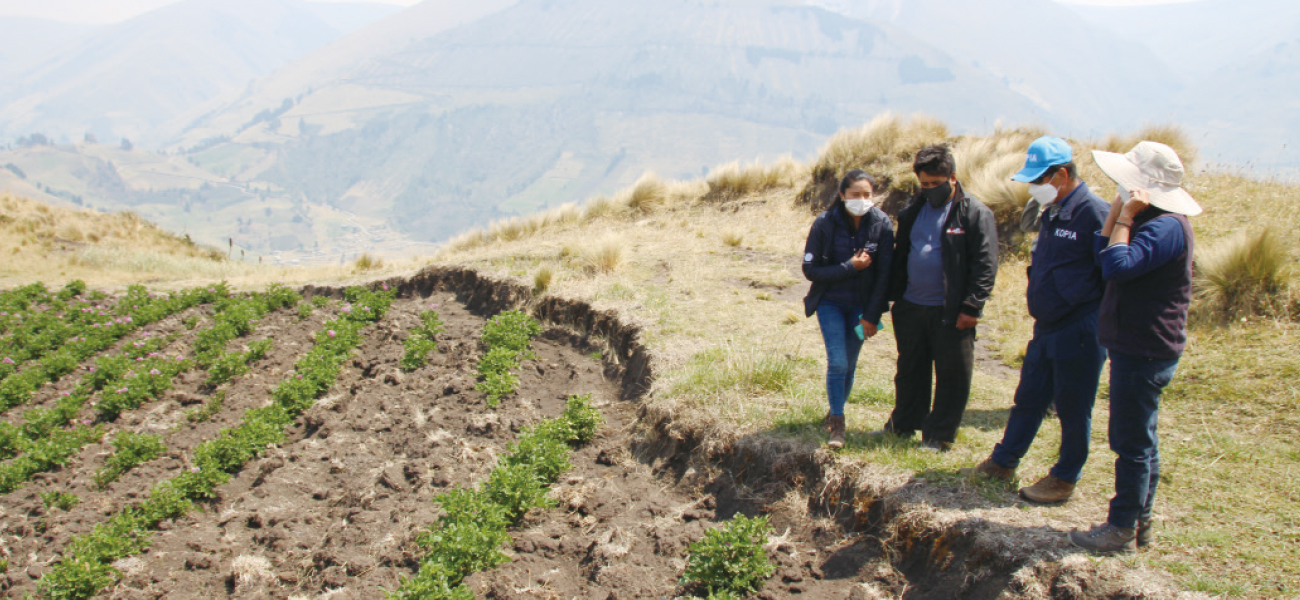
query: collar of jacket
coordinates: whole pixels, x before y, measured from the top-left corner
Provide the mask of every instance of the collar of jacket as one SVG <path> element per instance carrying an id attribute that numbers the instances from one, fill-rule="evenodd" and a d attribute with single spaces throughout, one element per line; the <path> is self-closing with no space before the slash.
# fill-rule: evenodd
<path id="1" fill-rule="evenodd" d="M 1073 213 L 1080 205 L 1082 200 L 1091 192 L 1086 182 L 1080 181 L 1078 186 L 1069 194 L 1059 202 L 1059 207 L 1056 212 L 1054 219 L 1066 221 L 1071 220 Z"/>

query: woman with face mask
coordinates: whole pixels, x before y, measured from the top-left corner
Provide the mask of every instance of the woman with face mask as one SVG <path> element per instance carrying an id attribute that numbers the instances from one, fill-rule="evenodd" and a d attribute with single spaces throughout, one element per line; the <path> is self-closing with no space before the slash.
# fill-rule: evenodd
<path id="1" fill-rule="evenodd" d="M 874 203 L 875 178 L 861 170 L 852 170 L 844 177 L 832 205 L 817 217 L 811 229 L 806 243 L 802 269 L 805 277 L 813 283 L 804 301 L 807 316 L 817 315 L 826 348 L 828 363 L 826 380 L 829 410 L 823 425 L 830 430 L 828 446 L 834 449 L 843 448 L 845 441 L 844 407 L 852 388 L 858 355 L 864 341 L 875 336 L 887 302 L 888 270 L 892 261 L 894 241 L 892 222 Z"/>

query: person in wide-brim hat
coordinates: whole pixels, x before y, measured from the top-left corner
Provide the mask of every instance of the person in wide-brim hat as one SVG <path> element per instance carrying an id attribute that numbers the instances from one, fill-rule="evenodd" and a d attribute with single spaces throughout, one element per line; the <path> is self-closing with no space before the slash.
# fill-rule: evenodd
<path id="1" fill-rule="evenodd" d="M 1202 212 L 1202 207 L 1181 187 L 1185 174 L 1183 165 L 1176 152 L 1166 144 L 1150 141 L 1141 141 L 1127 154 L 1121 154 L 1097 150 L 1092 151 L 1093 158 L 1100 168 L 1125 191 L 1144 190 L 1150 204 L 1165 211 L 1194 217 Z"/>
<path id="2" fill-rule="evenodd" d="M 1161 390 L 1171 382 L 1187 342 L 1187 322 L 1192 292 L 1194 237 L 1188 217 L 1200 214 L 1203 210 L 1182 187 L 1184 168 L 1175 151 L 1164 144 L 1144 140 L 1126 154 L 1096 151 L 1092 155 L 1103 171 L 1121 187 L 1098 239 L 1107 246 L 1097 256 L 1106 286 L 1099 313 L 1098 341 L 1107 349 L 1110 362 L 1109 433 L 1110 448 L 1115 454 L 1115 494 L 1111 500 L 1107 520 L 1087 531 L 1077 530 L 1070 534 L 1071 543 L 1097 554 L 1131 553 L 1152 542 L 1153 505 L 1160 472 L 1157 428 Z"/>

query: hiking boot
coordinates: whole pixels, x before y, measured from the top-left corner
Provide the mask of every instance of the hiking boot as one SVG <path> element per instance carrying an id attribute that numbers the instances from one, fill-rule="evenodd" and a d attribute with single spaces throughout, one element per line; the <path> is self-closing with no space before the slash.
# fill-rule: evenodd
<path id="1" fill-rule="evenodd" d="M 845 443 L 845 416 L 829 416 L 830 428 L 830 432 L 829 439 L 827 444 L 830 449 L 837 450 L 844 447 Z"/>
<path id="2" fill-rule="evenodd" d="M 1117 527 L 1107 522 L 1095 526 L 1089 531 L 1085 532 L 1077 529 L 1069 534 L 1070 540 L 1073 544 L 1094 554 L 1106 555 L 1117 554 L 1130 554 L 1136 552 L 1136 530 L 1132 528 Z"/>
<path id="3" fill-rule="evenodd" d="M 1138 548 L 1149 546 L 1153 541 L 1154 534 L 1152 530 L 1152 519 L 1149 518 L 1145 519 L 1138 519 L 1136 531 L 1136 545 Z"/>
<path id="4" fill-rule="evenodd" d="M 1070 499 L 1076 486 L 1049 474 L 1031 486 L 1019 489 L 1019 493 L 1024 499 L 1037 504 L 1057 504 L 1066 502 Z"/>
<path id="5" fill-rule="evenodd" d="M 987 458 L 976 467 L 960 469 L 959 473 L 965 476 L 970 477 L 978 475 L 986 477 L 990 479 L 1009 482 L 1015 480 L 1015 473 L 1016 469 L 1003 467 L 994 462 L 991 458 Z"/>
<path id="6" fill-rule="evenodd" d="M 831 431 L 831 426 L 833 415 L 828 411 L 824 418 L 821 426 L 823 430 L 827 432 Z"/>

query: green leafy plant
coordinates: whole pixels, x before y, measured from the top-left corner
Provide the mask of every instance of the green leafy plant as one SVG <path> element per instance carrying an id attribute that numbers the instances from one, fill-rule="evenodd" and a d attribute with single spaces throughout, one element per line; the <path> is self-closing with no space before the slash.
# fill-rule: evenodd
<path id="1" fill-rule="evenodd" d="M 154 459 L 162 455 L 167 450 L 158 435 L 140 434 L 124 431 L 117 435 L 112 444 L 116 450 L 106 461 L 106 465 L 94 475 L 94 481 L 102 489 L 136 466 Z"/>
<path id="2" fill-rule="evenodd" d="M 71 493 L 59 492 L 43 492 L 39 494 L 47 512 L 52 508 L 57 508 L 63 511 L 69 511 L 73 508 L 80 502 L 80 498 Z"/>
<path id="3" fill-rule="evenodd" d="M 688 563 L 681 580 L 681 584 L 696 584 L 706 589 L 710 595 L 723 592 L 742 594 L 757 590 L 765 579 L 771 576 L 775 568 L 768 560 L 763 545 L 771 531 L 766 516 L 751 518 L 738 514 L 724 526 L 708 531 L 701 540 L 690 545 Z"/>
<path id="4" fill-rule="evenodd" d="M 506 348 L 519 353 L 528 350 L 531 339 L 542 332 L 538 322 L 521 311 L 505 311 L 490 319 L 484 326 L 482 339 L 489 348 Z"/>
<path id="5" fill-rule="evenodd" d="M 215 392 L 202 406 L 190 410 L 186 412 L 186 416 L 187 420 L 193 423 L 205 422 L 222 410 L 226 393 L 225 389 Z"/>
<path id="6" fill-rule="evenodd" d="M 567 401 L 565 410 L 563 414 L 563 420 L 570 424 L 572 431 L 572 438 L 565 441 L 575 445 L 586 444 L 592 440 L 604 421 L 600 412 L 591 403 L 591 395 L 583 396 L 570 396 Z"/>

